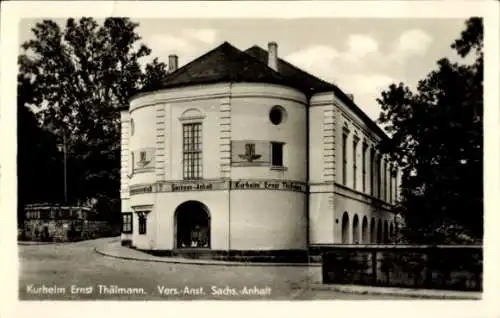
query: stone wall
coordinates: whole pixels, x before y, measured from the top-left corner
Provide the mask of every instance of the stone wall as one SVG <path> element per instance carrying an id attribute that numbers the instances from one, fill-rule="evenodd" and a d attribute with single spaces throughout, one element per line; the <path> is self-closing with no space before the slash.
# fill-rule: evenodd
<path id="1" fill-rule="evenodd" d="M 120 234 L 118 230 L 111 227 L 104 221 L 92 221 L 70 220 L 25 220 L 23 232 L 20 235 L 22 240 L 36 241 L 59 242 L 76 241 L 101 237 L 111 236 Z"/>
<path id="2" fill-rule="evenodd" d="M 483 269 L 482 246 L 361 246 L 359 247 L 324 247 L 322 251 L 323 263 L 323 283 L 346 284 L 357 284 L 378 286 L 453 290 L 478 291 L 482 290 Z"/>

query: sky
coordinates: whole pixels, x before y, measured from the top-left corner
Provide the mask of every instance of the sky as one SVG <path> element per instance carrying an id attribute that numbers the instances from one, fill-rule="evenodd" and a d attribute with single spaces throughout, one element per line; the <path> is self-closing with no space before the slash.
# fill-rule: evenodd
<path id="1" fill-rule="evenodd" d="M 267 42 L 274 41 L 278 43 L 278 53 L 279 57 L 326 81 L 334 83 L 346 93 L 354 95 L 355 102 L 373 120 L 377 119 L 381 110 L 376 100 L 391 83 L 403 82 L 413 87 L 432 70 L 436 68 L 436 61 L 443 57 L 458 58 L 450 46 L 465 27 L 465 18 L 457 19 L 445 18 L 435 19 L 337 18 L 267 19 L 148 19 L 132 18 L 140 24 L 136 31 L 142 37 L 141 41 L 153 50 L 150 57 L 143 59 L 143 64 L 156 57 L 167 64 L 169 54 L 178 54 L 180 67 L 226 41 L 238 48 L 244 50 L 256 44 L 267 49 Z M 31 28 L 38 20 L 22 20 L 20 24 L 20 42 L 31 38 Z M 56 20 L 63 25 L 65 20 Z"/>

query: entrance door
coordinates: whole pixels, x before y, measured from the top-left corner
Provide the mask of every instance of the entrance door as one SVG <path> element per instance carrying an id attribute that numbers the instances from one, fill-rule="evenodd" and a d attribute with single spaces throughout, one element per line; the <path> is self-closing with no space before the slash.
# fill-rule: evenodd
<path id="1" fill-rule="evenodd" d="M 210 248 L 210 217 L 208 209 L 203 203 L 196 201 L 187 201 L 178 206 L 175 212 L 176 236 L 176 248 Z"/>

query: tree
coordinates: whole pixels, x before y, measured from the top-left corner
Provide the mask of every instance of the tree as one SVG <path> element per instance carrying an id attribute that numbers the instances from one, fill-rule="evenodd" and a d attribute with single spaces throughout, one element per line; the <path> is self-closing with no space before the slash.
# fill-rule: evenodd
<path id="1" fill-rule="evenodd" d="M 377 101 L 383 107 L 378 121 L 386 126 L 386 130 L 393 138 L 381 145 L 381 150 L 389 155 L 403 169 L 402 198 L 399 208 L 405 219 L 407 238 L 415 242 L 436 243 L 463 242 L 482 238 L 483 230 L 483 127 L 483 27 L 481 18 L 472 18 L 467 21 L 466 26 L 460 37 L 451 46 L 462 58 L 473 57 L 474 63 L 454 63 L 446 58 L 437 61 L 437 68 L 420 81 L 414 93 L 405 83 L 392 84 Z"/>
<path id="2" fill-rule="evenodd" d="M 20 81 L 18 90 L 17 109 L 18 116 L 17 127 L 18 144 L 17 151 L 18 162 L 17 169 L 18 181 L 17 185 L 18 195 L 18 200 L 24 204 L 18 204 L 18 223 L 22 225 L 24 218 L 24 213 L 23 205 L 29 203 L 35 203 L 40 201 L 49 202 L 54 202 L 61 198 L 62 190 L 62 185 L 54 181 L 63 177 L 62 169 L 58 169 L 57 163 L 60 159 L 55 137 L 52 133 L 41 128 L 34 113 L 23 105 L 31 98 L 31 92 L 30 85 L 24 81 Z"/>
<path id="3" fill-rule="evenodd" d="M 141 38 L 136 32 L 137 24 L 126 18 L 107 18 L 101 25 L 91 18 L 82 18 L 78 21 L 70 17 L 63 29 L 53 20 L 45 20 L 36 24 L 32 31 L 35 38 L 22 44 L 23 52 L 19 57 L 20 74 L 18 82 L 30 91 L 30 99 L 22 101 L 23 106 L 34 106 L 40 108 L 36 114 L 41 125 L 58 137 L 58 143 L 62 144 L 64 138 L 68 157 L 68 203 L 72 204 L 94 198 L 101 200 L 101 206 L 115 206 L 119 202 L 120 166 L 120 128 L 118 108 L 128 104 L 129 97 L 137 91 L 145 87 L 158 87 L 167 74 L 166 65 L 156 59 L 142 70 L 139 60 L 152 52 L 147 46 L 138 44 Z"/>

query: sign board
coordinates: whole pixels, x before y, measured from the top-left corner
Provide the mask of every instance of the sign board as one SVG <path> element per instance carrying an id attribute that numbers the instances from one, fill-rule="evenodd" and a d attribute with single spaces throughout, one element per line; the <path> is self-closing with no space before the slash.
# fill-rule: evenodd
<path id="1" fill-rule="evenodd" d="M 291 181 L 266 180 L 252 181 L 247 181 L 243 180 L 241 181 L 231 181 L 231 189 L 237 190 L 250 189 L 256 189 L 279 190 L 284 190 L 301 192 L 305 192 L 307 188 L 305 184 L 303 183 Z"/>
<path id="2" fill-rule="evenodd" d="M 217 181 L 203 181 L 187 181 L 171 182 L 167 182 L 157 183 L 155 186 L 155 192 L 174 192 L 197 191 L 206 191 L 228 189 L 228 182 L 219 180 Z"/>
<path id="3" fill-rule="evenodd" d="M 231 152 L 232 150 L 231 159 L 232 165 L 249 166 L 257 166 L 268 165 L 270 162 L 270 141 L 244 140 L 233 140 L 231 143 Z"/>
<path id="4" fill-rule="evenodd" d="M 306 183 L 286 180 L 234 180 L 230 181 L 224 180 L 211 180 L 201 181 L 179 181 L 163 182 L 152 185 L 135 186 L 130 188 L 130 195 L 155 192 L 178 192 L 201 191 L 228 190 L 226 189 L 239 190 L 277 190 L 301 192 L 307 192 L 307 187 Z"/>

